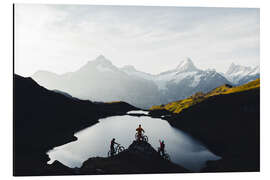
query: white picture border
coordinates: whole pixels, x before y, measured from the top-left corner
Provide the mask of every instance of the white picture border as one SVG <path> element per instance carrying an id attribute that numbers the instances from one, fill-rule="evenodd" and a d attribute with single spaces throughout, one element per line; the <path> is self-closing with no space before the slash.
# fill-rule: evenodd
<path id="1" fill-rule="evenodd" d="M 12 13 L 13 3 L 28 3 L 51 4 L 88 4 L 111 5 L 136 5 L 159 6 L 179 6 L 208 7 L 231 7 L 260 8 L 260 14 L 261 18 L 260 23 L 260 54 L 261 76 L 261 162 L 261 172 L 257 173 L 215 173 L 181 174 L 166 174 L 144 175 L 117 175 L 87 176 L 64 176 L 31 177 L 31 179 L 50 179 L 48 180 L 61 179 L 100 179 L 125 180 L 128 178 L 129 180 L 148 179 L 179 179 L 179 178 L 196 180 L 195 179 L 219 180 L 238 179 L 252 180 L 257 179 L 270 179 L 270 145 L 269 135 L 270 129 L 270 120 L 268 112 L 270 99 L 270 86 L 269 82 L 270 74 L 270 59 L 269 55 L 270 49 L 269 41 L 270 27 L 270 3 L 266 0 L 236 0 L 206 0 L 0 0 L 0 67 L 0 84 L 1 88 L 0 95 L 0 120 L 1 124 L 0 135 L 1 140 L 0 173 L 1 179 L 15 179 L 19 177 L 12 177 L 13 167 L 12 131 L 13 129 L 12 123 L 13 109 L 12 105 L 13 97 L 12 93 L 13 89 L 12 83 L 13 71 L 13 11 Z M 29 177 L 21 177 L 18 179 L 29 179 Z"/>

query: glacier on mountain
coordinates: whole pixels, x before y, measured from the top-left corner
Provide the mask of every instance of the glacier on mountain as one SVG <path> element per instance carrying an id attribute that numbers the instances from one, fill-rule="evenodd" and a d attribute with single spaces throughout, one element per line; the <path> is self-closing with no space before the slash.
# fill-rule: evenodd
<path id="1" fill-rule="evenodd" d="M 259 66 L 253 67 L 238 65 L 234 65 L 236 64 L 232 63 L 224 75 L 232 84 L 237 85 L 245 84 L 246 83 L 256 79 L 260 77 L 260 70 Z"/>

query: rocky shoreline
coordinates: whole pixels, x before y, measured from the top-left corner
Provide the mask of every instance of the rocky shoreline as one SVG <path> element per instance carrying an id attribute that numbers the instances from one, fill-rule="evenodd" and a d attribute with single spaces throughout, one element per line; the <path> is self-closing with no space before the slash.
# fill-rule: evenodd
<path id="1" fill-rule="evenodd" d="M 64 165 L 58 161 L 56 161 L 50 165 L 48 165 L 47 171 L 45 175 L 82 175 L 115 174 L 130 174 L 167 173 L 189 173 L 192 172 L 180 166 L 162 158 L 154 148 L 150 144 L 146 142 L 142 142 L 134 141 L 127 149 L 120 153 L 114 156 L 110 157 L 94 157 L 90 158 L 84 162 L 81 168 L 69 168 Z"/>

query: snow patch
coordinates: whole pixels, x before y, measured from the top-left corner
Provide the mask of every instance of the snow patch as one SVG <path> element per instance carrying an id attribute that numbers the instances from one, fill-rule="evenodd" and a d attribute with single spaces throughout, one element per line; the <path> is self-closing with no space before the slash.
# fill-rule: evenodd
<path id="1" fill-rule="evenodd" d="M 100 64 L 96 67 L 98 71 L 103 72 L 113 72 L 113 70 L 108 67 L 104 66 L 101 64 Z"/>
<path id="2" fill-rule="evenodd" d="M 126 113 L 129 114 L 142 114 L 147 115 L 150 113 L 148 111 L 138 110 L 133 110 Z"/>
<path id="3" fill-rule="evenodd" d="M 248 66 L 234 65 L 236 64 L 232 63 L 229 68 L 227 72 L 225 73 L 225 77 L 230 81 L 235 84 L 238 84 L 239 82 L 247 77 L 250 77 L 250 81 L 257 77 L 256 74 L 257 76 L 260 72 L 259 66 L 253 68 Z"/>
<path id="4" fill-rule="evenodd" d="M 199 72 L 196 71 L 191 72 L 179 73 L 175 76 L 174 81 L 176 83 L 178 83 L 184 79 L 188 77 L 190 77 L 194 76 Z"/>
<path id="5" fill-rule="evenodd" d="M 148 80 L 152 80 L 154 79 L 153 75 L 139 71 L 137 71 L 134 67 L 129 65 L 130 66 L 125 66 L 122 68 L 120 69 L 130 76 L 142 78 Z"/>
<path id="6" fill-rule="evenodd" d="M 192 87 L 196 87 L 199 83 L 201 79 L 201 75 L 202 77 L 201 73 L 200 75 L 195 75 L 194 78 L 193 82 L 189 85 Z"/>

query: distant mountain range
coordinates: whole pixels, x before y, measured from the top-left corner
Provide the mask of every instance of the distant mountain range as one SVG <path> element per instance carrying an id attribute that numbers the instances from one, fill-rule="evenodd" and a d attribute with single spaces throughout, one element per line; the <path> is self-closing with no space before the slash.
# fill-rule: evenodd
<path id="1" fill-rule="evenodd" d="M 141 108 L 147 108 L 157 104 L 164 104 L 181 99 L 183 99 L 199 91 L 205 93 L 215 88 L 224 84 L 228 84 L 237 85 L 246 83 L 259 77 L 259 67 L 255 68 L 251 68 L 232 64 L 229 69 L 225 74 L 219 73 L 214 70 L 201 70 L 196 67 L 190 58 L 183 59 L 176 68 L 156 75 L 150 74 L 136 70 L 133 66 L 126 66 L 119 68 L 115 66 L 107 59 L 101 55 L 88 63 L 75 72 L 71 72 L 60 75 L 45 71 L 37 71 L 32 77 L 41 85 L 49 89 L 54 90 L 56 89 L 67 93 L 74 97 L 82 99 L 90 99 L 94 101 L 101 101 L 105 102 L 114 101 L 124 101 Z"/>
<path id="2" fill-rule="evenodd" d="M 241 85 L 247 83 L 260 77 L 260 70 L 259 66 L 254 67 L 250 67 L 246 66 L 236 65 L 233 63 L 232 63 L 227 71 L 224 75 L 232 84 L 237 85 Z"/>

